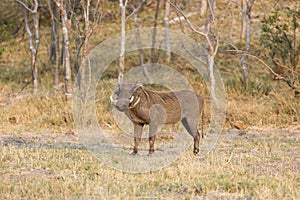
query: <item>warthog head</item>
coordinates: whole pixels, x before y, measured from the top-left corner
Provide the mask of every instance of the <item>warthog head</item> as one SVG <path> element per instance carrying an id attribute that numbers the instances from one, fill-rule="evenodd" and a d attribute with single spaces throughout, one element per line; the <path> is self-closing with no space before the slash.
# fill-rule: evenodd
<path id="1" fill-rule="evenodd" d="M 113 95 L 110 96 L 110 99 L 113 104 L 118 110 L 122 112 L 128 110 L 132 103 L 137 104 L 139 101 L 139 99 L 135 99 L 134 95 L 133 97 L 132 95 L 136 88 L 138 88 L 140 85 L 132 83 L 127 83 L 129 84 L 122 84 L 118 85 L 115 91 L 116 99 L 113 99 Z"/>

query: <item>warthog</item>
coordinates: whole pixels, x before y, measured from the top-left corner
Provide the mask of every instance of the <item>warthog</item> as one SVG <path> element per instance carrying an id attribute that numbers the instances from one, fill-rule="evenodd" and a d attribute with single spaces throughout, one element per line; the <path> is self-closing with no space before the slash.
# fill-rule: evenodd
<path id="1" fill-rule="evenodd" d="M 194 147 L 193 151 L 196 155 L 199 151 L 199 144 L 200 138 L 203 138 L 203 117 L 204 101 L 202 97 L 189 90 L 183 90 L 176 92 L 166 91 L 168 92 L 162 92 L 152 91 L 143 87 L 141 85 L 129 83 L 124 83 L 117 86 L 115 93 L 117 97 L 115 100 L 112 96 L 110 98 L 113 104 L 119 111 L 124 112 L 134 125 L 134 149 L 132 154 L 136 154 L 138 152 L 138 148 L 141 138 L 143 126 L 149 123 L 149 146 L 150 144 L 149 154 L 154 153 L 154 144 L 158 127 L 161 124 L 172 124 L 181 120 L 182 124 L 188 132 L 194 139 Z M 200 115 L 202 113 L 202 133 L 200 134 L 197 127 Z"/>

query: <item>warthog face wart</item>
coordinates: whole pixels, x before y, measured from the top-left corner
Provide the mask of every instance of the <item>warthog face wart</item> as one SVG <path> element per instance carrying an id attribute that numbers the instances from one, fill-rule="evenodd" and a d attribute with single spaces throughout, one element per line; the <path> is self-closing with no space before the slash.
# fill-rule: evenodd
<path id="1" fill-rule="evenodd" d="M 203 128 L 203 113 L 204 101 L 202 97 L 189 90 L 184 90 L 176 92 L 158 92 L 149 90 L 140 85 L 129 83 L 124 83 L 119 85 L 118 85 L 115 91 L 116 99 L 110 96 L 111 101 L 118 110 L 125 113 L 129 119 L 134 123 L 134 147 L 133 154 L 137 154 L 139 144 L 141 139 L 142 131 L 144 124 L 149 125 L 149 142 L 150 146 L 149 153 L 154 153 L 154 144 L 159 124 L 172 124 L 181 121 L 188 132 L 194 139 L 194 152 L 196 155 L 199 151 L 199 140 L 204 137 Z M 202 134 L 200 135 L 197 127 L 200 115 L 202 113 Z"/>

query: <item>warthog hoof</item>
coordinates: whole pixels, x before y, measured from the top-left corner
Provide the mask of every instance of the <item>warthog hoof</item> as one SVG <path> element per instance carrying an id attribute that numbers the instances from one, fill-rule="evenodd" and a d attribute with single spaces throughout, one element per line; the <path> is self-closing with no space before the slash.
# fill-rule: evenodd
<path id="1" fill-rule="evenodd" d="M 199 153 L 199 149 L 198 148 L 194 148 L 193 152 L 195 156 L 196 155 Z"/>
<path id="2" fill-rule="evenodd" d="M 154 153 L 154 149 L 150 149 L 149 151 L 149 155 L 153 154 Z"/>
<path id="3" fill-rule="evenodd" d="M 134 151 L 130 154 L 132 155 L 136 155 L 137 153 L 137 151 L 136 150 L 132 150 Z"/>

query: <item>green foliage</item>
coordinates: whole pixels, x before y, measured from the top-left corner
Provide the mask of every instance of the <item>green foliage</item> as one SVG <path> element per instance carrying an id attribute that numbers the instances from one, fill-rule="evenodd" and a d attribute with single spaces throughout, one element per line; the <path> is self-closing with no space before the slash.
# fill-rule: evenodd
<path id="1" fill-rule="evenodd" d="M 13 26 L 14 25 L 8 22 L 2 22 L 0 25 L 0 36 L 2 39 L 9 38 L 11 34 L 10 31 L 12 28 Z"/>
<path id="2" fill-rule="evenodd" d="M 20 20 L 23 13 L 23 12 L 20 11 L 19 7 L 16 6 L 13 1 L 0 1 L 0 43 L 4 42 L 13 38 L 14 38 L 19 31 L 19 30 L 22 26 L 22 21 Z"/>
<path id="3" fill-rule="evenodd" d="M 255 96 L 268 96 L 274 89 L 272 85 L 270 85 L 270 80 L 265 78 L 264 80 L 262 77 L 256 78 L 252 78 L 252 80 L 250 80 L 248 89 L 246 91 L 243 84 L 243 79 L 242 77 L 234 76 L 233 77 L 225 81 L 225 86 L 227 90 L 227 93 L 239 95 L 249 95 L 254 97 Z"/>
<path id="4" fill-rule="evenodd" d="M 261 20 L 262 26 L 262 32 L 260 40 L 260 43 L 269 50 L 269 55 L 273 60 L 275 65 L 283 65 L 295 70 L 298 64 L 300 51 L 300 30 L 299 32 L 300 10 L 283 9 L 285 10 L 278 10 L 274 11 L 271 15 L 264 17 L 262 21 Z"/>

